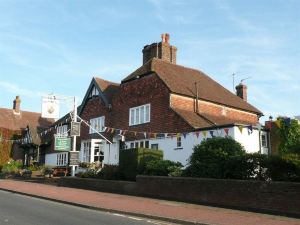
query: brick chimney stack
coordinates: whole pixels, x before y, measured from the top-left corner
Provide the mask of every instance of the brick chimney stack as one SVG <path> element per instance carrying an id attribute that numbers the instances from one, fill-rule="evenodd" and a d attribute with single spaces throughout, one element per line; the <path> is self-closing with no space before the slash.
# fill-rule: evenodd
<path id="1" fill-rule="evenodd" d="M 143 64 L 144 64 L 153 58 L 158 58 L 171 63 L 176 64 L 176 55 L 177 49 L 176 47 L 169 44 L 170 36 L 168 33 L 165 33 L 161 35 L 162 41 L 158 43 L 152 43 L 154 44 L 144 46 L 143 51 L 142 49 L 143 55 Z"/>
<path id="2" fill-rule="evenodd" d="M 247 102 L 247 86 L 241 83 L 240 84 L 236 86 L 236 95 L 241 98 L 245 101 Z"/>
<path id="3" fill-rule="evenodd" d="M 15 100 L 13 102 L 13 109 L 16 114 L 20 114 L 20 106 L 21 100 L 19 96 L 16 96 Z"/>

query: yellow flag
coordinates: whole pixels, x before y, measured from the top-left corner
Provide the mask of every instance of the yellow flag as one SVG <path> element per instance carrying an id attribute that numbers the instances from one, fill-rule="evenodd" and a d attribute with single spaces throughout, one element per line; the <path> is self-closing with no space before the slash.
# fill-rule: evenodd
<path id="1" fill-rule="evenodd" d="M 178 138 L 182 135 L 180 133 L 177 133 L 176 137 Z"/>
<path id="2" fill-rule="evenodd" d="M 241 125 L 239 125 L 238 128 L 240 131 L 242 135 L 243 130 L 243 126 Z"/>
<path id="3" fill-rule="evenodd" d="M 203 136 L 206 138 L 207 136 L 207 131 L 202 131 Z"/>
<path id="4" fill-rule="evenodd" d="M 281 126 L 281 121 L 277 119 L 274 123 L 276 124 L 279 129 Z"/>

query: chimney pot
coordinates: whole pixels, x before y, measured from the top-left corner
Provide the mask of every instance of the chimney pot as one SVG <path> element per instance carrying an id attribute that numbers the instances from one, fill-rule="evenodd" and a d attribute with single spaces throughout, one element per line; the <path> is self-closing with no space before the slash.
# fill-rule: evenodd
<path id="1" fill-rule="evenodd" d="M 143 51 L 142 49 L 143 55 L 143 64 L 144 64 L 153 58 L 157 58 L 171 63 L 176 64 L 176 62 L 177 54 L 176 56 L 177 49 L 176 47 L 169 44 L 170 35 L 167 33 L 163 33 L 165 34 L 161 34 L 161 37 L 162 41 L 158 43 L 153 43 L 149 45 L 144 46 Z"/>
<path id="2" fill-rule="evenodd" d="M 236 86 L 236 95 L 241 98 L 245 101 L 247 101 L 247 86 L 241 83 L 240 84 Z"/>
<path id="3" fill-rule="evenodd" d="M 13 109 L 15 113 L 19 114 L 20 112 L 20 106 L 21 100 L 19 96 L 16 96 L 15 100 L 13 102 Z"/>

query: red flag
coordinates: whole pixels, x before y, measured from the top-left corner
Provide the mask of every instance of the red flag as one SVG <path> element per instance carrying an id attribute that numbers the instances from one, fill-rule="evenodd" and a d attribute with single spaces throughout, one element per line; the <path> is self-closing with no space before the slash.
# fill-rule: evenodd
<path id="1" fill-rule="evenodd" d="M 230 128 L 224 128 L 224 130 L 226 134 L 227 135 L 228 135 L 229 129 Z"/>

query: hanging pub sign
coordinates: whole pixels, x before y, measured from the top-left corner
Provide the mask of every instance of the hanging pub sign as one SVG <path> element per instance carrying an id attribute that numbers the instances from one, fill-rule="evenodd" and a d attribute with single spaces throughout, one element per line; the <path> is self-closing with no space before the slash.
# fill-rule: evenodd
<path id="1" fill-rule="evenodd" d="M 71 122 L 71 128 L 70 135 L 73 136 L 80 136 L 80 127 L 81 123 L 79 122 Z"/>
<path id="2" fill-rule="evenodd" d="M 57 151 L 70 151 L 71 149 L 71 138 L 69 137 L 65 137 L 55 136 L 55 143 L 54 150 Z"/>
<path id="3" fill-rule="evenodd" d="M 70 151 L 69 154 L 69 165 L 71 166 L 75 166 L 79 165 L 79 152 L 77 151 Z"/>
<path id="4" fill-rule="evenodd" d="M 42 99 L 42 115 L 40 115 L 44 118 L 57 119 L 59 118 L 59 100 L 57 100 L 55 96 L 51 95 L 47 95 L 49 96 L 43 96 Z"/>

